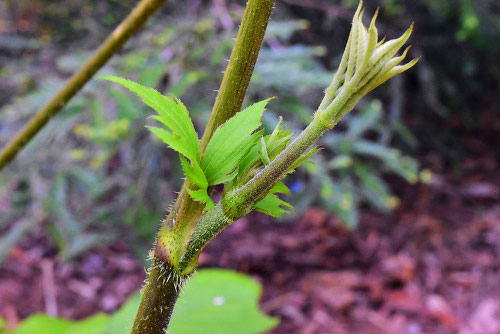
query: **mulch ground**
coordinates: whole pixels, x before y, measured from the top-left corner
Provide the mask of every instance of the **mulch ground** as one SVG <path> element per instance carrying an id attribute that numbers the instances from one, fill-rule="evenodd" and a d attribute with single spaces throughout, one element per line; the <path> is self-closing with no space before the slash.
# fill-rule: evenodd
<path id="1" fill-rule="evenodd" d="M 337 219 L 315 207 L 291 223 L 276 223 L 261 214 L 253 214 L 228 228 L 208 248 L 200 258 L 200 267 L 224 267 L 247 273 L 263 284 L 262 309 L 269 314 L 281 318 L 281 323 L 272 333 L 436 333 L 491 334 L 500 333 L 500 207 L 497 203 L 498 191 L 495 180 L 473 177 L 457 182 L 436 177 L 432 184 L 400 187 L 401 204 L 390 217 L 367 212 L 363 213 L 361 226 L 353 231 L 344 228 Z M 28 237 L 12 250 L 0 271 L 0 315 L 12 326 L 33 312 L 45 312 L 68 318 L 82 318 L 100 311 L 112 312 L 140 287 L 144 278 L 144 270 L 132 256 L 126 244 L 120 242 L 88 252 L 71 265 L 58 261 L 55 248 L 40 231 Z"/>

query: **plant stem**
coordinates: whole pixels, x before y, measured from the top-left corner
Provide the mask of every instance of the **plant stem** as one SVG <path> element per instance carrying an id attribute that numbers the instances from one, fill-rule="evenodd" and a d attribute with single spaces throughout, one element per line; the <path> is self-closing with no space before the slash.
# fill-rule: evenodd
<path id="1" fill-rule="evenodd" d="M 158 279 L 158 274 L 155 268 L 161 263 L 169 272 L 177 274 L 178 282 L 183 282 L 195 268 L 197 261 L 192 261 L 180 270 L 179 263 L 181 256 L 184 252 L 191 236 L 202 216 L 205 205 L 194 201 L 187 193 L 188 183 L 187 179 L 173 207 L 165 219 L 158 234 L 153 256 L 154 263 L 146 284 L 132 332 L 134 334 L 162 333 L 168 325 L 178 293 L 178 287 L 168 281 L 164 282 Z M 212 112 L 201 141 L 202 154 L 216 129 L 240 110 L 255 66 L 267 26 L 274 4 L 274 0 L 248 0 L 233 50 L 220 87 L 217 96 Z M 170 296 L 166 299 L 158 297 L 163 295 Z"/>
<path id="2" fill-rule="evenodd" d="M 175 270 L 171 267 L 167 265 L 162 261 L 154 261 L 156 262 L 150 269 L 148 280 L 148 284 L 144 287 L 142 300 L 137 313 L 131 333 L 163 334 L 165 329 L 169 322 L 183 282 L 178 276 Z"/>
<path id="3" fill-rule="evenodd" d="M 133 10 L 129 15 L 106 39 L 88 62 L 66 82 L 65 86 L 59 91 L 57 95 L 32 117 L 29 121 L 5 147 L 0 153 L 0 170 L 2 170 L 33 137 L 54 117 L 91 78 L 114 54 L 118 52 L 128 39 L 140 29 L 145 23 L 161 6 L 166 0 L 142 0 Z"/>
<path id="4" fill-rule="evenodd" d="M 272 9 L 274 5 L 274 0 L 261 0 L 257 1 L 249 0 L 247 5 L 231 56 L 227 67 L 210 116 L 201 141 L 201 147 L 203 152 L 216 129 L 230 118 L 240 111 L 247 91 L 248 87 L 260 50 Z"/>
<path id="5" fill-rule="evenodd" d="M 353 103 L 349 102 L 350 89 L 345 89 L 335 100 L 335 108 L 326 110 L 318 109 L 312 121 L 289 146 L 274 159 L 261 171 L 242 187 L 226 195 L 223 200 L 201 218 L 190 238 L 189 242 L 179 264 L 180 271 L 186 269 L 191 262 L 198 257 L 203 247 L 227 226 L 252 211 L 255 204 L 267 194 L 275 184 L 285 176 L 288 170 L 314 143 L 319 138 L 328 130 L 334 127 L 340 118 L 338 115 L 342 115 L 346 108 L 352 108 Z"/>
<path id="6" fill-rule="evenodd" d="M 196 259 L 203 247 L 228 225 L 252 211 L 255 204 L 267 194 L 276 183 L 284 177 L 289 169 L 309 147 L 328 130 L 334 127 L 343 116 L 347 112 L 353 108 L 363 92 L 353 94 L 352 86 L 346 85 L 326 109 L 319 107 L 312 121 L 289 146 L 274 159 L 261 171 L 242 187 L 226 195 L 220 203 L 202 217 L 191 237 L 179 265 L 181 270 L 187 267 L 192 260 Z"/>

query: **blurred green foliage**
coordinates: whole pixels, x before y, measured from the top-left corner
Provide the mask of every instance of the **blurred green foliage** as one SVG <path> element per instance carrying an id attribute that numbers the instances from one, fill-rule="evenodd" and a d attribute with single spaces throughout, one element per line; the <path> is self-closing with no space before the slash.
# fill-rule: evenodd
<path id="1" fill-rule="evenodd" d="M 214 269 L 210 270 L 206 269 L 197 273 L 186 285 L 176 305 L 169 328 L 172 333 L 181 334 L 230 334 L 234 333 L 251 334 L 266 332 L 278 324 L 278 320 L 267 316 L 258 310 L 258 300 L 261 294 L 261 285 L 247 276 L 231 271 Z M 118 334 L 129 333 L 140 302 L 140 295 L 136 294 L 111 316 L 101 313 L 83 320 L 75 321 L 52 317 L 44 314 L 36 314 L 27 318 L 14 331 L 8 331 L 2 328 L 2 322 L 0 317 L 0 334 L 29 334 L 34 333 L 45 334 Z"/>

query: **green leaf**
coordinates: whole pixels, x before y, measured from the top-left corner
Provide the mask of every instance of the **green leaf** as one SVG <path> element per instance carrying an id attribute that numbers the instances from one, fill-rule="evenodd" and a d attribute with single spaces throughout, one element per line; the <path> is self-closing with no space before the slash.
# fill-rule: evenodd
<path id="1" fill-rule="evenodd" d="M 170 97 L 164 96 L 155 90 L 126 79 L 113 76 L 106 76 L 100 79 L 102 79 L 121 84 L 142 98 L 144 102 L 159 114 L 151 117 L 166 126 L 170 132 L 160 128 L 152 127 L 148 127 L 152 132 L 166 143 L 172 148 L 190 160 L 199 162 L 201 157 L 200 148 L 197 134 L 188 112 L 186 108 L 179 99 L 173 96 Z"/>
<path id="2" fill-rule="evenodd" d="M 269 156 L 266 143 L 263 136 L 262 138 L 261 136 L 260 141 L 261 145 L 261 149 L 259 153 L 261 160 L 264 165 L 266 165 L 270 164 L 271 161 Z"/>
<path id="3" fill-rule="evenodd" d="M 42 334 L 63 333 L 68 330 L 71 326 L 71 322 L 69 320 L 54 318 L 44 314 L 34 314 L 22 322 L 19 326 L 14 332 L 14 334 L 22 334 L 37 333 Z"/>
<path id="4" fill-rule="evenodd" d="M 181 157 L 181 164 L 187 178 L 193 183 L 201 188 L 207 188 L 208 184 L 206 177 L 198 163 L 194 160 L 190 165 L 189 163 L 185 158 Z"/>
<path id="5" fill-rule="evenodd" d="M 294 134 L 294 133 L 290 132 L 290 128 L 287 126 L 282 126 L 283 119 L 280 115 L 279 120 L 277 125 L 271 134 L 266 139 L 266 143 L 269 157 L 271 161 L 289 145 L 290 141 Z"/>
<path id="6" fill-rule="evenodd" d="M 296 168 L 297 168 L 302 164 L 309 161 L 308 160 L 308 159 L 317 153 L 322 149 L 316 146 L 314 147 L 305 153 L 300 156 L 290 167 L 287 171 L 287 174 L 290 174 L 294 172 Z"/>
<path id="7" fill-rule="evenodd" d="M 280 199 L 276 194 L 279 193 L 283 193 L 289 196 L 290 191 L 286 185 L 282 182 L 278 182 L 270 191 L 264 198 L 255 204 L 255 210 L 264 213 L 273 217 L 278 218 L 285 214 L 290 213 L 291 210 L 293 210 L 293 206 L 286 202 Z"/>
<path id="8" fill-rule="evenodd" d="M 255 146 L 250 150 L 241 163 L 239 169 L 239 176 L 246 172 L 252 167 L 256 167 L 259 163 L 259 156 L 263 155 L 271 161 L 288 146 L 293 135 L 288 126 L 282 126 L 282 117 L 280 117 L 277 125 L 271 134 L 264 137 L 265 149 L 262 142 L 257 142 Z"/>
<path id="9" fill-rule="evenodd" d="M 132 81 L 117 77 L 111 76 L 107 76 L 102 78 L 122 85 L 141 97 L 145 103 L 156 111 L 158 115 L 152 116 L 153 119 L 163 124 L 169 131 L 163 128 L 148 126 L 147 128 L 156 136 L 180 154 L 182 167 L 186 176 L 198 189 L 188 189 L 188 192 L 194 200 L 207 204 L 205 209 L 210 209 L 215 205 L 208 194 L 208 181 L 203 171 L 200 166 L 201 156 L 201 151 L 197 134 L 188 112 L 186 108 L 179 99 L 174 96 L 167 97 L 162 95 L 154 89 L 145 87 Z M 189 159 L 190 163 L 186 161 L 183 157 Z"/>
<path id="10" fill-rule="evenodd" d="M 187 190 L 190 196 L 195 200 L 202 203 L 207 203 L 205 209 L 208 210 L 214 207 L 214 203 L 210 197 L 208 193 L 208 182 L 204 173 L 198 163 L 194 161 L 190 164 L 186 159 L 181 156 L 181 164 L 186 176 L 198 189 L 193 190 L 188 188 Z"/>
<path id="11" fill-rule="evenodd" d="M 268 317 L 261 313 L 258 308 L 258 302 L 261 292 L 261 286 L 256 282 L 247 276 L 231 271 L 215 269 L 202 270 L 189 281 L 174 310 L 169 330 L 176 334 L 205 334 L 209 333 L 226 334 L 238 333 L 243 334 L 261 333 L 270 330 L 278 324 L 277 319 Z"/>
<path id="12" fill-rule="evenodd" d="M 208 194 L 207 189 L 203 189 L 193 190 L 188 188 L 187 190 L 189 194 L 194 200 L 202 203 L 206 203 L 206 205 L 204 209 L 206 211 L 212 209 L 215 205 L 213 201 Z"/>
<path id="13" fill-rule="evenodd" d="M 41 334 L 103 334 L 110 318 L 106 315 L 101 313 L 80 321 L 74 321 L 58 318 L 54 318 L 44 314 L 35 314 L 23 321 L 20 325 L 12 334 L 30 334 L 34 333 Z"/>
<path id="14" fill-rule="evenodd" d="M 223 334 L 250 334 L 266 332 L 276 326 L 279 321 L 275 318 L 270 318 L 259 311 L 258 302 L 261 292 L 261 285 L 247 276 L 233 271 L 214 269 L 205 269 L 199 271 L 187 284 L 176 305 L 169 328 L 169 332 L 175 334 L 208 334 L 212 333 Z M 116 334 L 129 333 L 140 302 L 140 295 L 138 294 L 133 297 L 113 315 L 105 333 L 110 334 Z"/>
<path id="15" fill-rule="evenodd" d="M 235 176 L 238 171 L 238 167 L 246 155 L 250 150 L 260 139 L 261 133 L 254 133 L 261 124 L 261 118 L 266 106 L 270 99 L 266 99 L 253 105 L 238 113 L 217 129 L 207 146 L 201 166 L 207 178 L 209 185 L 214 185 L 224 183 L 229 181 Z"/>

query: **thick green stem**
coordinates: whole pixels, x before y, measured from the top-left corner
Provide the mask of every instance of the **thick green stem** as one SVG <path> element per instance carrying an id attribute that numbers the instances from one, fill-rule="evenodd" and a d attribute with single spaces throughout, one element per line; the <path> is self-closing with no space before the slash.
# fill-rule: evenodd
<path id="1" fill-rule="evenodd" d="M 163 334 L 166 327 L 170 319 L 181 288 L 185 279 L 178 276 L 177 272 L 171 267 L 167 265 L 160 259 L 153 259 L 153 265 L 149 270 L 148 284 L 144 287 L 142 300 L 136 316 L 132 330 L 132 333 L 152 334 Z"/>
<path id="2" fill-rule="evenodd" d="M 201 147 L 203 152 L 216 129 L 230 118 L 240 111 L 261 47 L 267 26 L 274 4 L 274 0 L 249 0 L 247 5 L 233 50 L 227 67 L 215 102 L 201 141 Z"/>
<path id="3" fill-rule="evenodd" d="M 352 86 L 346 85 L 325 110 L 320 106 L 313 120 L 287 148 L 283 151 L 260 172 L 242 187 L 226 195 L 221 202 L 217 204 L 215 208 L 206 213 L 197 224 L 179 264 L 181 271 L 189 267 L 193 260 L 196 260 L 204 246 L 226 227 L 238 219 L 244 216 L 253 210 L 255 204 L 267 194 L 276 183 L 284 177 L 289 169 L 313 144 L 319 138 L 328 130 L 334 127 L 337 123 L 354 105 L 361 97 L 353 93 Z"/>
<path id="4" fill-rule="evenodd" d="M 352 110 L 357 102 L 370 91 L 394 76 L 405 71 L 413 66 L 419 59 L 415 59 L 404 65 L 397 65 L 404 59 L 408 49 L 399 57 L 394 57 L 410 36 L 412 30 L 412 26 L 399 38 L 385 43 L 381 42 L 377 43 L 377 32 L 375 26 L 376 13 L 368 30 L 362 25 L 362 1 L 354 16 L 352 30 L 338 70 L 326 92 L 325 96 L 312 121 L 300 135 L 273 160 L 242 187 L 228 192 L 216 206 L 202 217 L 191 237 L 179 265 L 180 269 L 188 268 L 197 257 L 206 244 L 227 226 L 254 209 L 255 204 L 266 196 L 269 192 L 289 171 L 311 145 L 329 129 L 333 128 L 348 112 Z"/>
<path id="5" fill-rule="evenodd" d="M 346 112 L 354 107 L 354 103 L 348 99 L 353 95 L 350 87 L 345 87 L 326 110 L 320 108 L 316 113 L 313 120 L 287 148 L 283 151 L 260 172 L 242 187 L 226 195 L 223 200 L 203 216 L 197 224 L 179 264 L 180 271 L 186 269 L 199 255 L 204 246 L 226 227 L 238 219 L 244 216 L 253 210 L 255 203 L 268 193 L 275 184 L 284 177 L 289 169 L 314 143 L 318 139 L 328 130 L 334 127 L 335 125 Z"/>
<path id="6" fill-rule="evenodd" d="M 182 272 L 191 266 L 192 262 L 196 260 L 204 246 L 226 227 L 236 220 L 228 218 L 224 213 L 222 204 L 218 203 L 215 207 L 204 215 L 198 223 L 196 228 L 193 233 L 184 253 L 181 258 L 179 264 L 179 268 Z"/>
<path id="7" fill-rule="evenodd" d="M 165 219 L 158 234 L 153 256 L 155 263 L 146 284 L 132 332 L 136 334 L 164 333 L 158 330 L 167 328 L 175 301 L 178 295 L 176 287 L 167 281 L 164 285 L 157 278 L 156 269 L 160 261 L 171 272 L 176 273 L 182 282 L 196 267 L 196 261 L 190 261 L 189 266 L 180 267 L 179 263 L 194 230 L 202 217 L 204 205 L 194 201 L 187 193 L 188 181 L 186 180 L 173 208 Z M 236 41 L 217 96 L 212 112 L 201 141 L 202 154 L 216 129 L 240 110 L 257 60 L 267 26 L 274 4 L 274 0 L 249 0 L 246 7 Z M 157 297 L 163 295 L 168 296 L 167 300 Z"/>

